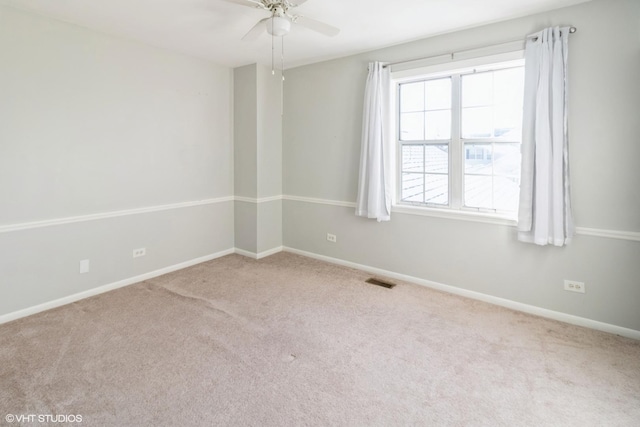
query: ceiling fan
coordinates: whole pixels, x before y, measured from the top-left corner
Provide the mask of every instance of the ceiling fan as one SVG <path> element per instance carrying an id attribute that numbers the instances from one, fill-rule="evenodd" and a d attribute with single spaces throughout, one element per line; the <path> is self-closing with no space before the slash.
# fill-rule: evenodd
<path id="1" fill-rule="evenodd" d="M 255 25 L 241 40 L 250 41 L 255 40 L 266 31 L 272 36 L 281 37 L 288 34 L 291 28 L 292 23 L 308 28 L 324 35 L 332 37 L 337 35 L 340 31 L 339 29 L 327 24 L 304 16 L 292 14 L 290 11 L 308 0 L 224 0 L 226 1 L 271 12 L 271 16 L 258 21 Z"/>

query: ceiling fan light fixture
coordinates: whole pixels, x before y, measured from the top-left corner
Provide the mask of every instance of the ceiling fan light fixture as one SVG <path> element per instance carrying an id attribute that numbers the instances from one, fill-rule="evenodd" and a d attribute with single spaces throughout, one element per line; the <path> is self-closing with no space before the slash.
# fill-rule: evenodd
<path id="1" fill-rule="evenodd" d="M 266 21 L 267 31 L 269 34 L 278 37 L 280 37 L 288 34 L 290 30 L 291 26 L 291 21 L 283 17 L 275 16 Z"/>

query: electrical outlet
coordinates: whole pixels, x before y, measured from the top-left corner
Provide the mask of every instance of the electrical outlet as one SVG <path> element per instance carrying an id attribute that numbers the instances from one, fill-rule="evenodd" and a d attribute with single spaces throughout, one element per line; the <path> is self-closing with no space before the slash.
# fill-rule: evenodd
<path id="1" fill-rule="evenodd" d="M 574 292 L 581 293 L 585 293 L 586 291 L 585 285 L 583 282 L 579 282 L 570 280 L 564 280 L 564 290 Z"/>
<path id="2" fill-rule="evenodd" d="M 336 235 L 328 233 L 327 234 L 327 241 L 335 243 L 337 242 L 337 239 Z"/>
<path id="3" fill-rule="evenodd" d="M 86 259 L 85 260 L 81 260 L 80 263 L 79 273 L 82 274 L 88 273 L 90 269 L 90 260 Z"/>
<path id="4" fill-rule="evenodd" d="M 133 250 L 133 258 L 141 257 L 146 255 L 146 248 L 139 248 Z"/>

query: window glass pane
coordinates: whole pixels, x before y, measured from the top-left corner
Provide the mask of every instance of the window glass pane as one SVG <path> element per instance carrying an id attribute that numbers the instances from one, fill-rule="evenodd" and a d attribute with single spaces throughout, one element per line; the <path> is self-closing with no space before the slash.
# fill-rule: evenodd
<path id="1" fill-rule="evenodd" d="M 474 144 L 468 143 L 464 145 L 465 179 L 464 205 L 468 207 L 491 209 L 513 212 L 517 210 L 519 191 L 520 157 L 520 144 L 512 144 L 495 142 L 491 144 Z"/>
<path id="2" fill-rule="evenodd" d="M 426 184 L 425 185 L 426 189 L 424 199 L 426 203 L 430 203 L 446 205 L 448 204 L 448 175 L 435 175 L 427 174 L 425 177 Z"/>
<path id="3" fill-rule="evenodd" d="M 451 78 L 446 78 L 437 80 L 425 81 L 426 105 L 426 110 L 446 109 L 451 109 Z"/>
<path id="4" fill-rule="evenodd" d="M 518 208 L 519 198 L 519 179 L 515 177 L 508 177 L 496 176 L 494 179 L 494 208 L 498 210 L 515 212 Z"/>
<path id="5" fill-rule="evenodd" d="M 492 144 L 464 144 L 464 165 L 466 174 L 476 174 L 491 175 L 493 172 L 493 159 Z"/>
<path id="6" fill-rule="evenodd" d="M 464 186 L 464 202 L 465 206 L 470 207 L 492 209 L 493 188 L 493 180 L 492 176 L 487 176 L 465 175 Z"/>
<path id="7" fill-rule="evenodd" d="M 448 145 L 439 144 L 437 145 L 429 145 L 425 146 L 425 157 L 426 165 L 425 163 L 426 172 L 439 173 L 448 173 L 448 163 L 449 159 L 448 150 Z"/>
<path id="8" fill-rule="evenodd" d="M 497 71 L 494 74 L 494 96 L 495 112 L 494 116 L 495 136 L 507 139 L 513 141 L 521 141 L 522 127 L 522 115 L 524 84 L 524 69 L 521 67 Z"/>
<path id="9" fill-rule="evenodd" d="M 523 96 L 524 74 L 523 67 L 473 74 L 462 76 L 462 97 L 463 101 L 462 138 L 478 138 L 495 137 L 515 141 L 521 141 L 522 100 Z"/>
<path id="10" fill-rule="evenodd" d="M 494 127 L 493 131 L 495 137 L 502 138 L 512 141 L 520 141 L 522 133 L 522 106 L 508 105 L 497 105 L 494 109 Z"/>
<path id="11" fill-rule="evenodd" d="M 493 109 L 490 107 L 475 107 L 471 108 L 462 108 L 462 138 L 484 138 L 492 136 L 492 123 Z"/>
<path id="12" fill-rule="evenodd" d="M 494 174 L 498 175 L 515 177 L 519 179 L 521 162 L 521 155 L 520 144 L 514 144 L 494 143 Z"/>
<path id="13" fill-rule="evenodd" d="M 486 106 L 493 104 L 493 76 L 491 72 L 485 72 L 462 76 L 462 107 Z"/>
<path id="14" fill-rule="evenodd" d="M 402 113 L 400 117 L 400 139 L 404 141 L 415 140 L 424 140 L 424 113 Z"/>
<path id="15" fill-rule="evenodd" d="M 409 112 L 424 111 L 425 94 L 424 93 L 424 82 L 418 82 L 414 83 L 408 83 L 400 85 L 400 112 Z"/>
<path id="16" fill-rule="evenodd" d="M 522 106 L 524 90 L 524 67 L 519 67 L 496 71 L 494 73 L 494 98 L 493 103 L 497 105 L 507 105 Z"/>
<path id="17" fill-rule="evenodd" d="M 424 172 L 424 145 L 404 145 L 402 148 L 402 172 Z"/>
<path id="18" fill-rule="evenodd" d="M 402 201 L 424 203 L 424 174 L 414 173 L 402 173 Z"/>
<path id="19" fill-rule="evenodd" d="M 438 111 L 425 112 L 425 120 L 426 124 L 425 129 L 425 140 L 437 140 L 450 139 L 451 135 L 451 110 L 440 110 Z"/>

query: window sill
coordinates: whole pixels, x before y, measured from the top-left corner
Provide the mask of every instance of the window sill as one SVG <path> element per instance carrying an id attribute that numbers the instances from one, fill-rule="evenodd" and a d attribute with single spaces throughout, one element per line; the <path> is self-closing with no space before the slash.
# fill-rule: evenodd
<path id="1" fill-rule="evenodd" d="M 505 215 L 482 212 L 443 209 L 439 208 L 420 207 L 409 205 L 394 204 L 392 207 L 392 213 L 396 213 L 449 219 L 501 225 L 515 227 L 517 226 L 517 221 L 515 218 Z"/>

